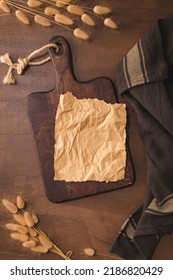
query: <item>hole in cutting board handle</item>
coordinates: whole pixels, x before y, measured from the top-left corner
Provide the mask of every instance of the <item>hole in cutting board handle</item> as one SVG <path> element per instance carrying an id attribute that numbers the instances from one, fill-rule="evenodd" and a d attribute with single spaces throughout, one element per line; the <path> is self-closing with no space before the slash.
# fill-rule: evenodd
<path id="1" fill-rule="evenodd" d="M 63 55 L 67 54 L 69 51 L 69 45 L 65 38 L 59 35 L 57 36 L 56 36 L 52 38 L 51 38 L 50 42 L 53 43 L 54 43 L 59 47 L 59 51 L 57 52 L 56 53 L 55 48 L 50 48 L 50 51 L 53 56 L 57 57 L 61 57 Z"/>
<path id="2" fill-rule="evenodd" d="M 55 42 L 55 43 L 58 47 L 58 53 L 53 47 L 53 51 L 54 55 L 59 56 L 63 54 L 64 52 L 64 48 L 63 44 L 59 42 Z"/>

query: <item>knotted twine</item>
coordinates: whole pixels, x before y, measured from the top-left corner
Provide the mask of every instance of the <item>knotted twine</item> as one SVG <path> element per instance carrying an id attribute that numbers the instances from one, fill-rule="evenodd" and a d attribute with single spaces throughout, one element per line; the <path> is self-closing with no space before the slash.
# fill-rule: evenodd
<path id="1" fill-rule="evenodd" d="M 25 66 L 41 65 L 49 61 L 50 60 L 50 56 L 40 61 L 32 61 L 32 60 L 35 56 L 43 51 L 48 48 L 52 48 L 51 47 L 55 48 L 55 50 L 57 53 L 59 49 L 58 46 L 54 43 L 49 43 L 38 49 L 34 51 L 28 56 L 24 58 L 19 58 L 17 63 L 13 63 L 13 62 L 10 57 L 9 53 L 7 53 L 3 55 L 0 56 L 0 62 L 8 65 L 9 67 L 7 74 L 3 80 L 3 83 L 6 84 L 14 84 L 16 81 L 13 75 L 13 70 L 14 70 L 18 73 L 16 74 L 22 75 L 24 70 L 27 67 Z"/>

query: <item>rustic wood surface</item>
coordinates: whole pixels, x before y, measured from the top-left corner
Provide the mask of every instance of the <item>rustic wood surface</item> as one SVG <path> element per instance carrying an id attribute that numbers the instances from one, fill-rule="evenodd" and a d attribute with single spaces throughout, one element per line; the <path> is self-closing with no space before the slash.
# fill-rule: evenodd
<path id="1" fill-rule="evenodd" d="M 143 145 L 140 139 L 138 126 L 135 113 L 128 103 L 128 128 L 129 144 L 133 160 L 136 176 L 136 182 L 130 187 L 76 200 L 56 204 L 49 201 L 46 196 L 38 157 L 32 132 L 27 113 L 27 96 L 33 92 L 44 92 L 54 89 L 56 80 L 53 64 L 49 62 L 41 66 L 28 68 L 24 75 L 16 77 L 17 85 L 5 85 L 1 82 L 8 69 L 6 65 L 0 65 L 0 197 L 14 200 L 17 195 L 22 195 L 27 202 L 29 209 L 37 213 L 40 218 L 40 226 L 49 236 L 55 242 L 66 252 L 70 250 L 74 252 L 73 259 L 90 259 L 81 252 L 87 247 L 94 247 L 97 252 L 110 256 L 96 255 L 93 259 L 111 259 L 108 249 L 114 240 L 121 226 L 127 217 L 142 204 L 147 189 L 146 180 L 146 163 Z M 74 37 L 72 33 L 58 26 L 46 28 L 37 25 L 25 26 L 16 19 L 14 15 L 0 17 L 1 28 L 0 33 L 0 55 L 9 52 L 15 61 L 19 57 L 25 57 L 34 50 L 48 43 L 53 36 L 62 35 L 69 41 L 72 49 L 75 75 L 79 81 L 87 81 L 102 76 L 112 79 L 116 87 L 115 74 L 115 66 L 142 35 L 146 31 L 150 28 L 156 19 L 170 17 L 173 12 L 173 0 L 147 0 L 139 1 L 135 0 L 129 1 L 87 1 L 87 5 L 92 7 L 96 3 L 107 3 L 113 9 L 115 17 L 120 22 L 118 31 L 108 30 L 99 23 L 95 31 L 88 29 L 91 34 L 91 42 L 82 42 Z M 52 253 L 39 255 L 21 248 L 20 244 L 10 239 L 9 232 L 5 230 L 4 224 L 12 220 L 10 214 L 0 205 L 1 212 L 0 217 L 1 234 L 0 239 L 0 259 L 58 259 L 57 255 Z M 152 259 L 173 259 L 173 235 L 166 235 L 161 241 Z"/>

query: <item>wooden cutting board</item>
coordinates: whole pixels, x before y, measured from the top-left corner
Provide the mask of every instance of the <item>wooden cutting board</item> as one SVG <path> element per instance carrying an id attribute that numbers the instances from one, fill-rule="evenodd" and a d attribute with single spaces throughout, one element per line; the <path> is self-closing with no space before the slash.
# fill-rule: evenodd
<path id="1" fill-rule="evenodd" d="M 40 162 L 41 169 L 45 187 L 46 194 L 49 200 L 53 202 L 60 202 L 105 192 L 131 185 L 134 180 L 134 173 L 130 156 L 128 150 L 126 170 L 124 179 L 120 181 L 107 183 L 103 182 L 87 181 L 89 182 L 75 182 L 55 181 L 53 180 L 54 174 L 54 135 L 55 117 L 60 95 L 65 93 L 68 91 L 74 93 L 77 98 L 96 98 L 104 101 L 108 103 L 117 103 L 115 91 L 112 81 L 108 78 L 102 77 L 85 82 L 79 82 L 75 77 L 73 72 L 71 51 L 69 45 L 65 39 L 58 35 L 50 40 L 59 46 L 59 52 L 57 53 L 51 48 L 49 52 L 56 72 L 56 90 L 49 92 L 32 93 L 27 99 L 28 112 L 34 136 Z"/>

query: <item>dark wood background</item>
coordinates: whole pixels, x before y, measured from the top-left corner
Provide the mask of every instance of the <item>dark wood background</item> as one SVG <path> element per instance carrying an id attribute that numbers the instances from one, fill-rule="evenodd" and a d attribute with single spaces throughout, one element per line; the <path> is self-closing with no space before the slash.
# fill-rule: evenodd
<path id="1" fill-rule="evenodd" d="M 55 86 L 55 75 L 52 63 L 50 62 L 41 66 L 28 68 L 24 75 L 16 77 L 17 85 L 3 85 L 2 80 L 8 69 L 5 65 L 0 64 L 0 197 L 14 200 L 17 195 L 22 195 L 27 202 L 28 208 L 38 214 L 41 228 L 46 231 L 50 238 L 66 252 L 70 250 L 74 251 L 73 260 L 90 259 L 81 252 L 87 247 L 94 247 L 98 253 L 109 255 L 105 256 L 96 255 L 93 259 L 111 259 L 108 249 L 114 240 L 121 226 L 127 217 L 142 204 L 147 189 L 146 180 L 146 163 L 143 145 L 140 139 L 138 126 L 134 112 L 128 103 L 129 124 L 128 129 L 129 144 L 136 174 L 136 182 L 130 187 L 89 197 L 57 204 L 50 202 L 46 197 L 34 140 L 28 118 L 26 102 L 27 96 L 33 92 L 40 92 L 52 90 Z M 120 22 L 118 31 L 107 30 L 100 21 L 95 31 L 88 29 L 91 34 L 91 42 L 83 42 L 75 38 L 72 33 L 58 26 L 46 28 L 37 25 L 25 26 L 16 19 L 14 15 L 0 17 L 0 56 L 8 51 L 15 61 L 19 57 L 25 57 L 34 50 L 48 43 L 51 37 L 58 35 L 64 36 L 71 45 L 75 75 L 79 81 L 85 81 L 102 76 L 110 77 L 116 86 L 115 75 L 115 66 L 142 35 L 146 31 L 151 27 L 155 20 L 173 15 L 173 0 L 156 0 L 108 1 L 104 0 L 94 1 L 82 1 L 89 6 L 99 3 L 108 4 L 114 12 L 114 17 Z M 11 216 L 0 204 L 0 259 L 58 259 L 57 255 L 50 253 L 45 255 L 33 254 L 28 250 L 22 249 L 20 243 L 11 240 L 8 231 L 4 229 L 4 224 L 11 221 Z M 173 235 L 166 235 L 161 241 L 155 252 L 153 259 L 173 259 Z"/>

